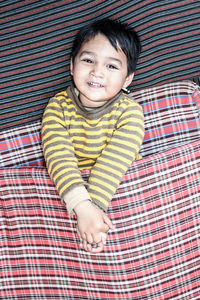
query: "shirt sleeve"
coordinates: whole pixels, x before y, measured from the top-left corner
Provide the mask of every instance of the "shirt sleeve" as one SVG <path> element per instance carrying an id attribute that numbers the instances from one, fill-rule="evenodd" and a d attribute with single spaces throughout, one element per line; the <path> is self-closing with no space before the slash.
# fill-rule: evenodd
<path id="1" fill-rule="evenodd" d="M 116 191 L 117 187 L 118 187 L 123 176 L 133 161 L 138 158 L 138 154 L 143 140 L 144 134 L 144 118 L 141 106 L 134 104 L 129 106 L 119 119 L 116 130 L 114 132 L 110 141 L 107 145 L 103 150 L 92 169 L 90 174 L 88 191 L 93 202 L 102 209 L 106 212 L 112 198 Z"/>
<path id="2" fill-rule="evenodd" d="M 80 172 L 78 168 L 78 164 L 77 159 L 74 154 L 74 149 L 67 130 L 62 108 L 59 99 L 60 101 L 61 96 L 57 98 L 56 97 L 52 98 L 46 108 L 43 116 L 42 125 L 42 141 L 43 151 L 48 171 L 51 177 L 54 182 L 59 193 L 63 200 L 65 197 L 65 202 L 67 201 L 65 196 L 71 190 L 78 186 L 83 186 L 86 184 L 82 177 Z M 70 200 L 69 209 L 73 209 L 73 205 Z"/>
<path id="3" fill-rule="evenodd" d="M 84 185 L 79 185 L 73 188 L 68 192 L 64 195 L 63 201 L 66 205 L 67 209 L 69 213 L 69 214 L 73 214 L 75 206 L 82 202 L 86 200 L 90 200 L 90 197 L 88 192 Z"/>

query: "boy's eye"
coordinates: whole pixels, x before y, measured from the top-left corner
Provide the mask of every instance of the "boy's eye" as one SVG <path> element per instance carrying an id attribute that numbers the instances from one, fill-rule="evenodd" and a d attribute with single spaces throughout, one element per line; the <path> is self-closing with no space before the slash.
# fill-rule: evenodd
<path id="1" fill-rule="evenodd" d="M 109 69 L 116 69 L 117 71 L 118 67 L 117 66 L 110 64 L 108 66 Z"/>
<path id="2" fill-rule="evenodd" d="M 88 58 L 81 59 L 85 62 L 88 63 L 93 63 L 93 61 L 92 60 Z"/>

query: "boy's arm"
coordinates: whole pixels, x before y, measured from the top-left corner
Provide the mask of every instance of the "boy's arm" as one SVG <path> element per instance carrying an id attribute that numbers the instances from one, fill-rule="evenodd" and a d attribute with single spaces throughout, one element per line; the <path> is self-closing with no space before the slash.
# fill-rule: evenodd
<path id="1" fill-rule="evenodd" d="M 81 200 L 86 197 L 86 199 L 91 199 L 85 188 L 85 183 L 78 168 L 78 163 L 76 158 L 74 154 L 74 149 L 69 136 L 64 117 L 63 112 L 59 99 L 55 97 L 50 100 L 50 101 L 46 108 L 43 116 L 42 125 L 42 139 L 43 151 L 48 171 L 51 177 L 54 182 L 59 193 L 62 199 L 66 199 L 66 194 L 72 192 L 73 188 L 78 187 L 83 191 L 80 196 Z M 68 204 L 67 202 L 69 214 L 73 209 L 74 205 L 73 205 L 72 201 Z M 77 200 L 75 200 L 75 205 L 77 204 Z"/>
<path id="2" fill-rule="evenodd" d="M 63 112 L 58 99 L 54 98 L 49 103 L 44 114 L 42 124 L 42 138 L 43 150 L 49 174 L 54 182 L 61 197 L 66 204 L 69 213 L 75 212 L 77 216 L 77 226 L 86 251 L 95 252 L 97 253 L 103 250 L 103 246 L 102 233 L 106 233 L 112 227 L 112 223 L 106 215 L 93 204 L 91 203 L 89 195 L 85 187 L 85 183 L 82 178 L 80 171 L 78 169 L 78 163 L 74 153 L 74 149 L 69 137 L 64 119 Z M 90 245 L 87 244 L 91 242 L 95 242 L 99 243 L 99 247 L 95 250 L 92 249 Z M 104 236 L 105 241 L 106 236 Z"/>
<path id="3" fill-rule="evenodd" d="M 110 141 L 101 153 L 92 169 L 90 174 L 88 191 L 90 195 L 92 200 L 96 205 L 100 207 L 105 211 L 106 211 L 112 198 L 116 191 L 117 187 L 118 187 L 123 176 L 131 164 L 137 157 L 143 140 L 144 134 L 144 118 L 143 114 L 142 109 L 139 105 L 133 104 L 124 112 L 119 121 L 116 129 Z"/>

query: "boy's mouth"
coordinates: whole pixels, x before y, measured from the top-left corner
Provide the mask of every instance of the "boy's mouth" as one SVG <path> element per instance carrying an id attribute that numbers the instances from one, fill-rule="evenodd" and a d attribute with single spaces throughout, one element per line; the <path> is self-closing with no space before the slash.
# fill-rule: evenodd
<path id="1" fill-rule="evenodd" d="M 99 83 L 93 82 L 88 82 L 88 85 L 92 87 L 99 88 L 103 87 L 103 85 Z"/>

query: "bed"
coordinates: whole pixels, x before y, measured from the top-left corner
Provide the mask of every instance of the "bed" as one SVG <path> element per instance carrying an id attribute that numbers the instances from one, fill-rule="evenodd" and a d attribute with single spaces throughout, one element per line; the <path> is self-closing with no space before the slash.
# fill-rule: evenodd
<path id="1" fill-rule="evenodd" d="M 98 1 L 38 1 L 34 0 L 16 1 L 5 0 L 0 3 L 1 29 L 0 56 L 1 95 L 0 124 L 0 299 L 90 299 L 94 300 L 113 299 L 157 300 L 166 299 L 200 299 L 200 113 L 200 21 L 200 2 L 191 0 L 177 1 L 168 0 Z M 107 212 L 115 225 L 115 230 L 110 231 L 104 252 L 93 255 L 79 249 L 75 216 L 69 216 L 46 169 L 41 146 L 41 117 L 49 98 L 66 87 L 71 80 L 69 72 L 69 62 L 70 48 L 74 35 L 79 27 L 93 19 L 104 17 L 118 18 L 134 27 L 141 38 L 143 49 L 131 89 L 131 96 L 142 105 L 145 117 L 145 136 L 141 151 L 143 158 L 133 163 L 124 176 Z M 87 182 L 89 170 L 83 170 L 82 175 Z"/>

